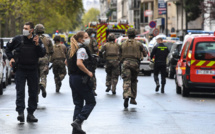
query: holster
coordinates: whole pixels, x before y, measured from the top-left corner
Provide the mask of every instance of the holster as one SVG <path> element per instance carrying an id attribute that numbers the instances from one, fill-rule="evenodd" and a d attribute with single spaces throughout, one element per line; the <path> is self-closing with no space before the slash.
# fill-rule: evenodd
<path id="1" fill-rule="evenodd" d="M 85 76 L 82 76 L 82 82 L 83 84 L 87 84 L 90 88 L 91 89 L 93 89 L 93 82 L 91 78 L 87 75 L 83 75 Z"/>

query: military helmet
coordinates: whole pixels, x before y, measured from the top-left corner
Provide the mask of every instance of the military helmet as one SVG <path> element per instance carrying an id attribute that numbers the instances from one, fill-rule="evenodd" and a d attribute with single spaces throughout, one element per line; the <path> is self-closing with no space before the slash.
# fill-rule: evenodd
<path id="1" fill-rule="evenodd" d="M 34 29 L 34 32 L 37 34 L 43 34 L 45 30 L 45 27 L 41 24 L 37 24 Z"/>
<path id="2" fill-rule="evenodd" d="M 56 42 L 58 41 L 59 43 L 61 41 L 61 37 L 58 35 L 56 35 L 53 40 Z"/>
<path id="3" fill-rule="evenodd" d="M 89 36 L 93 33 L 97 34 L 96 33 L 96 30 L 93 28 L 89 28 L 85 31 L 87 32 Z"/>
<path id="4" fill-rule="evenodd" d="M 108 36 L 108 40 L 110 41 L 114 41 L 115 39 L 115 34 L 114 33 L 110 33 Z"/>
<path id="5" fill-rule="evenodd" d="M 136 35 L 136 33 L 135 28 L 129 28 L 127 31 L 127 35 Z"/>

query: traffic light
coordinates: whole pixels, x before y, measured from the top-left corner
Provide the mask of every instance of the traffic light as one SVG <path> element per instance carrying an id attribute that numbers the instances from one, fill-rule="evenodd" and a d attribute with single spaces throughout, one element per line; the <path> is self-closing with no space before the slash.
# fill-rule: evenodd
<path id="1" fill-rule="evenodd" d="M 58 29 L 57 31 L 56 29 L 56 33 L 59 33 Z"/>

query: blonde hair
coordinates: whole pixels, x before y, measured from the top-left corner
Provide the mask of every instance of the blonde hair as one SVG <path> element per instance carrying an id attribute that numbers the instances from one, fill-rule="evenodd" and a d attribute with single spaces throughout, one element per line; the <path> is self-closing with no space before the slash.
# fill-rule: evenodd
<path id="1" fill-rule="evenodd" d="M 79 32 L 73 36 L 72 36 L 70 40 L 71 42 L 70 55 L 70 57 L 73 57 L 76 52 L 77 51 L 79 47 L 78 44 L 78 40 L 79 38 L 83 38 L 84 37 L 84 33 L 86 33 L 82 31 L 80 32 Z"/>

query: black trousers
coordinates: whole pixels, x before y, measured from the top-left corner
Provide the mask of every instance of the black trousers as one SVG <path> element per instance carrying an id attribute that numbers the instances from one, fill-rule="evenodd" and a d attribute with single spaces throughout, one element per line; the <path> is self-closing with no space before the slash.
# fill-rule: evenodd
<path id="1" fill-rule="evenodd" d="M 92 86 L 91 87 L 87 84 L 83 84 L 82 81 L 82 76 L 80 75 L 75 75 L 71 74 L 70 77 L 70 86 L 72 90 L 73 102 L 75 106 L 74 114 L 73 116 L 73 120 L 78 119 L 82 121 L 87 119 L 92 111 L 96 103 L 93 91 Z M 85 100 L 85 104 L 84 106 L 84 102 Z"/>
<path id="2" fill-rule="evenodd" d="M 28 113 L 32 113 L 32 115 L 37 108 L 37 104 L 38 88 L 38 71 L 37 69 L 31 70 L 21 69 L 17 69 L 15 77 L 16 89 L 16 111 L 19 112 L 24 112 L 25 106 L 25 85 L 27 80 L 28 90 L 28 97 L 29 95 L 28 102 L 28 107 L 27 109 Z"/>
<path id="3" fill-rule="evenodd" d="M 154 66 L 154 78 L 155 82 L 159 82 L 159 78 L 158 77 L 160 71 L 161 74 L 161 84 L 164 85 L 166 84 L 166 63 L 155 63 Z"/>

